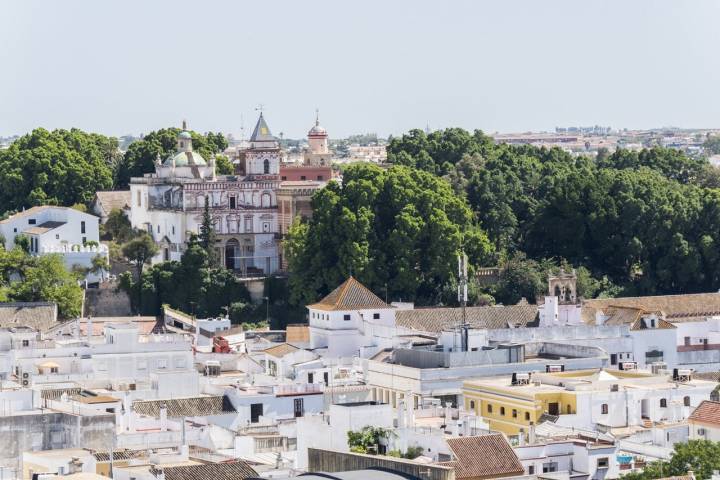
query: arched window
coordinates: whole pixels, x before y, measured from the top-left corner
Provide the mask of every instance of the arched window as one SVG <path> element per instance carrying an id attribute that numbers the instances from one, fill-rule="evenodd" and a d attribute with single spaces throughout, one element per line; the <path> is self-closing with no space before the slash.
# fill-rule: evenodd
<path id="1" fill-rule="evenodd" d="M 470 409 L 473 410 L 475 409 L 475 402 L 476 401 L 472 400 L 470 402 Z"/>
<path id="2" fill-rule="evenodd" d="M 684 406 L 691 406 L 691 401 L 689 396 L 685 396 L 683 400 Z"/>
<path id="3" fill-rule="evenodd" d="M 554 291 L 554 296 L 555 296 L 559 298 L 563 295 L 561 295 L 561 290 L 559 286 L 557 285 L 556 284 Z"/>
<path id="4" fill-rule="evenodd" d="M 264 172 L 265 174 L 269 174 L 270 172 L 270 163 L 268 159 L 265 159 L 263 165 L 264 163 Z"/>
<path id="5" fill-rule="evenodd" d="M 570 301 L 571 300 L 572 290 L 569 288 L 567 288 L 565 294 L 565 299 L 566 301 Z"/>
<path id="6" fill-rule="evenodd" d="M 529 412 L 525 412 L 524 417 L 525 415 L 525 420 L 528 421 L 530 420 L 530 414 Z"/>
<path id="7" fill-rule="evenodd" d="M 663 408 L 667 407 L 667 400 L 665 398 L 661 398 L 660 401 L 660 407 Z"/>
<path id="8" fill-rule="evenodd" d="M 271 206 L 271 195 L 266 192 L 261 195 L 261 207 L 265 207 L 266 208 Z"/>
<path id="9" fill-rule="evenodd" d="M 488 413 L 492 413 L 493 411 L 492 404 L 488 404 L 487 407 L 487 411 Z"/>
<path id="10" fill-rule="evenodd" d="M 601 414 L 608 414 L 609 411 L 608 404 L 602 404 L 601 407 Z"/>
<path id="11" fill-rule="evenodd" d="M 505 414 L 505 407 L 501 407 L 500 409 L 500 413 L 503 417 Z"/>

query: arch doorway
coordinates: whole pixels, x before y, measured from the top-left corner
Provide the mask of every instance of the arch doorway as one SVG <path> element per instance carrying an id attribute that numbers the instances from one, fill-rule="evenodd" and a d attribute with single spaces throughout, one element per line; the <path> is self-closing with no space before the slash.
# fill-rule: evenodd
<path id="1" fill-rule="evenodd" d="M 239 246 L 239 242 L 235 239 L 230 239 L 226 242 L 225 249 L 225 265 L 227 269 L 233 270 L 238 267 Z"/>

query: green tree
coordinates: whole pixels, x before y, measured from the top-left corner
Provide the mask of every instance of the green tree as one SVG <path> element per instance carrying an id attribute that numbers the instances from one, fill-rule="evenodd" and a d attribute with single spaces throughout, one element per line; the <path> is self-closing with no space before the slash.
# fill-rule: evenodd
<path id="1" fill-rule="evenodd" d="M 223 155 L 216 155 L 215 159 L 216 163 L 216 171 L 217 175 L 232 175 L 236 172 L 234 166 L 227 156 Z"/>
<path id="2" fill-rule="evenodd" d="M 208 197 L 206 195 L 200 231 L 200 243 L 206 252 L 208 265 L 217 268 L 219 260 L 216 249 L 216 236 L 214 222 L 210 212 L 209 201 Z"/>
<path id="3" fill-rule="evenodd" d="M 445 286 L 455 277 L 457 253 L 464 247 L 473 265 L 485 263 L 492 249 L 487 238 L 474 222 L 472 213 L 463 199 L 456 196 L 447 182 L 431 174 L 411 168 L 396 166 L 386 170 L 367 164 L 350 165 L 344 172 L 343 184 L 331 183 L 312 197 L 313 217 L 307 224 L 296 220 L 284 244 L 291 270 L 290 287 L 293 305 L 304 305 L 329 292 L 351 274 L 375 292 L 386 292 L 388 297 L 414 300 L 421 304 L 433 304 L 444 301 Z"/>
<path id="4" fill-rule="evenodd" d="M 135 265 L 138 284 L 142 283 L 143 277 L 143 270 L 146 263 L 150 263 L 151 259 L 158 253 L 158 248 L 153 239 L 147 234 L 142 234 L 126 242 L 122 247 L 123 256 L 131 263 Z M 142 305 L 142 287 L 137 286 L 137 303 L 138 307 Z"/>
<path id="5" fill-rule="evenodd" d="M 366 426 L 358 431 L 353 431 L 351 430 L 347 432 L 348 446 L 351 452 L 360 453 L 370 453 L 373 449 L 377 454 L 379 445 L 385 440 L 389 439 L 394 433 L 388 429 L 380 427 Z"/>
<path id="6" fill-rule="evenodd" d="M 132 237 L 133 233 L 129 219 L 121 209 L 112 209 L 108 215 L 108 217 L 103 227 L 105 232 L 114 240 L 118 242 L 124 242 L 128 240 Z"/>
<path id="7" fill-rule="evenodd" d="M 623 475 L 622 479 L 633 480 L 648 480 L 687 475 L 688 471 L 692 471 L 699 480 L 711 479 L 714 470 L 720 470 L 720 443 L 706 440 L 690 440 L 688 443 L 675 443 L 673 455 L 669 461 L 659 461 L 650 463 L 640 472 Z"/>
<path id="8" fill-rule="evenodd" d="M 117 155 L 117 140 L 100 135 L 87 133 L 77 129 L 49 131 L 39 128 L 13 142 L 6 150 L 0 150 L 0 204 L 4 210 L 19 210 L 36 205 L 49 204 L 69 206 L 77 204 L 89 204 L 97 190 L 109 190 L 112 186 L 112 163 Z"/>

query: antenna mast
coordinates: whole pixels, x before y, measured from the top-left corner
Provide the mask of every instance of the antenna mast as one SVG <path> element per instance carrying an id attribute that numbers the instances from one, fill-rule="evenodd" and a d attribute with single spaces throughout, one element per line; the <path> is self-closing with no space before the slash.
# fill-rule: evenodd
<path id="1" fill-rule="evenodd" d="M 467 277 L 467 255 L 462 251 L 458 256 L 458 301 L 461 305 L 462 311 L 462 319 L 458 329 L 461 337 L 461 351 L 465 352 L 468 351 L 468 326 L 466 317 L 467 291 L 468 278 Z"/>

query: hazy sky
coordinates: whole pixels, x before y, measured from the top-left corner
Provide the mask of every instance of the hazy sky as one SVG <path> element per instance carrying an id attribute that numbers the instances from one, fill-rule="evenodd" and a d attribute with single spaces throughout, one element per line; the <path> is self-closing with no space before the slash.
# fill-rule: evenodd
<path id="1" fill-rule="evenodd" d="M 35 127 L 76 127 L 113 135 L 134 134 L 180 123 L 186 117 L 192 129 L 240 133 L 242 116 L 247 131 L 256 121 L 255 105 L 263 103 L 272 133 L 302 137 L 313 123 L 315 107 L 320 109 L 322 124 L 336 137 L 362 132 L 397 134 L 412 128 L 459 126 L 488 132 L 538 130 L 570 125 L 602 125 L 637 128 L 663 126 L 720 127 L 720 1 L 682 0 L 455 1 L 449 0 L 220 1 L 96 0 L 0 0 L 0 135 L 23 133 Z"/>

